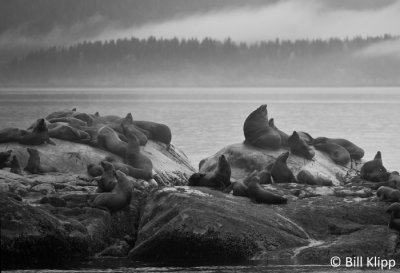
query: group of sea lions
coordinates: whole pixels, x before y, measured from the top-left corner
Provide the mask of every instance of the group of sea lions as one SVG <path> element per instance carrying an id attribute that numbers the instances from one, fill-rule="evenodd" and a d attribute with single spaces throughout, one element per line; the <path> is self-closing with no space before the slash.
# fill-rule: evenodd
<path id="1" fill-rule="evenodd" d="M 93 201 L 93 206 L 108 207 L 112 212 L 118 205 L 108 205 L 112 203 L 119 203 L 123 199 L 127 205 L 128 195 L 123 198 L 117 197 L 116 201 L 109 201 L 126 189 L 127 176 L 150 181 L 153 177 L 152 171 L 153 167 L 152 161 L 140 151 L 140 146 L 145 146 L 149 139 L 166 144 L 166 149 L 170 148 L 172 135 L 169 127 L 163 124 L 147 121 L 134 121 L 131 112 L 124 117 L 112 115 L 102 116 L 97 112 L 93 114 L 78 112 L 75 108 L 71 110 L 56 111 L 50 114 L 45 118 L 38 119 L 26 130 L 15 128 L 7 128 L 0 130 L 0 143 L 13 142 L 28 145 L 56 144 L 49 138 L 55 138 L 94 146 L 110 152 L 123 158 L 124 163 L 116 161 L 111 157 L 107 157 L 98 164 L 87 164 L 87 172 L 98 181 L 98 192 L 105 193 L 104 198 L 99 196 Z M 35 174 L 59 171 L 55 168 L 50 166 L 43 166 L 40 162 L 39 152 L 32 148 L 27 148 L 29 155 L 28 164 L 24 170 Z M 15 154 L 10 162 L 11 151 L 4 153 L 0 153 L 0 167 L 10 167 L 13 172 L 22 173 L 16 166 L 20 166 Z"/>
<path id="2" fill-rule="evenodd" d="M 315 155 L 312 147 L 327 154 L 336 164 L 345 165 L 350 162 L 351 159 L 360 160 L 364 155 L 364 150 L 348 140 L 340 138 L 329 138 L 323 137 L 313 138 L 308 133 L 295 131 L 289 136 L 285 133 L 277 128 L 273 118 L 268 119 L 268 114 L 267 105 L 263 104 L 251 113 L 245 120 L 243 128 L 245 139 L 244 143 L 263 149 L 272 149 L 287 148 L 294 154 L 309 160 L 312 160 Z"/>

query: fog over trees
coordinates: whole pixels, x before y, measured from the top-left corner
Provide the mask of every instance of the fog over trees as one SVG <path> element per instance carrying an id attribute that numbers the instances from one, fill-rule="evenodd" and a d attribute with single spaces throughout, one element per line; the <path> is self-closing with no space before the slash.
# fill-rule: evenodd
<path id="1" fill-rule="evenodd" d="M 63 86 L 292 86 L 305 85 L 333 86 L 354 85 L 360 86 L 369 85 L 399 85 L 400 62 L 399 58 L 366 56 L 361 53 L 367 46 L 381 42 L 396 40 L 399 38 L 386 35 L 379 37 L 345 39 L 281 41 L 277 40 L 251 44 L 236 43 L 229 39 L 222 41 L 210 39 L 157 39 L 153 37 L 146 39 L 131 38 L 106 41 L 84 42 L 68 47 L 53 47 L 32 52 L 24 57 L 17 58 L 3 67 L 0 78 L 0 83 L 4 86 L 10 85 Z"/>

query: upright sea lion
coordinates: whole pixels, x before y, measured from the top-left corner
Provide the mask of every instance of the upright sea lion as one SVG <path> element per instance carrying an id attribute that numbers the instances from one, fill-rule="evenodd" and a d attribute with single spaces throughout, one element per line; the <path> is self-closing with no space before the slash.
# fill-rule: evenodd
<path id="1" fill-rule="evenodd" d="M 101 161 L 101 165 L 103 169 L 103 173 L 101 177 L 98 181 L 98 185 L 97 192 L 110 192 L 113 190 L 117 183 L 117 179 L 116 172 L 113 166 L 110 162 L 105 161 Z"/>
<path id="2" fill-rule="evenodd" d="M 313 174 L 307 170 L 301 170 L 297 175 L 297 183 L 304 184 L 312 185 L 327 186 L 332 186 L 333 184 L 332 180 L 319 176 Z"/>
<path id="3" fill-rule="evenodd" d="M 392 188 L 390 187 L 382 186 L 377 190 L 377 194 L 378 198 L 382 201 L 395 202 L 399 202 L 400 200 L 400 191 Z"/>
<path id="4" fill-rule="evenodd" d="M 140 145 L 142 145 L 142 146 L 146 144 L 148 140 L 148 137 L 140 130 L 134 125 L 133 120 L 131 113 L 128 113 L 126 117 L 121 121 L 122 132 L 123 132 L 125 136 L 130 135 L 132 134 L 136 136 L 139 141 Z"/>
<path id="5" fill-rule="evenodd" d="M 246 119 L 244 123 L 243 129 L 245 138 L 245 143 L 261 148 L 268 148 L 277 149 L 281 147 L 281 139 L 280 135 L 278 131 L 268 125 L 268 116 L 267 105 L 265 104 L 259 107 L 250 114 Z"/>
<path id="6" fill-rule="evenodd" d="M 279 156 L 275 162 L 272 167 L 271 174 L 272 177 L 275 183 L 287 183 L 296 182 L 296 180 L 292 172 L 288 167 L 287 164 L 287 160 L 289 156 L 289 152 L 285 152 Z"/>
<path id="7" fill-rule="evenodd" d="M 364 155 L 364 150 L 353 143 L 345 139 L 337 138 L 333 138 L 319 137 L 315 139 L 314 140 L 314 144 L 320 144 L 333 143 L 341 146 L 345 148 L 349 153 L 351 158 L 356 160 L 360 160 Z"/>
<path id="8" fill-rule="evenodd" d="M 98 146 L 103 148 L 108 151 L 125 158 L 125 156 L 128 145 L 126 142 L 121 141 L 116 132 L 111 128 L 107 126 L 102 126 L 98 131 L 97 138 L 97 142 Z"/>
<path id="9" fill-rule="evenodd" d="M 27 166 L 23 169 L 33 174 L 39 174 L 53 172 L 58 172 L 60 171 L 56 168 L 51 166 L 45 166 L 41 164 L 40 158 L 38 150 L 31 148 L 27 148 L 29 155 Z"/>
<path id="10" fill-rule="evenodd" d="M 221 155 L 218 160 L 218 164 L 214 170 L 205 174 L 201 173 L 196 173 L 192 175 L 189 179 L 188 186 L 199 186 L 210 187 L 222 190 L 231 185 L 230 181 L 231 173 L 231 168 L 227 160 L 224 155 Z"/>
<path id="11" fill-rule="evenodd" d="M 309 160 L 312 160 L 315 155 L 315 153 L 312 149 L 299 135 L 295 130 L 289 138 L 288 141 L 291 153 L 292 153 L 299 156 Z"/>
<path id="12" fill-rule="evenodd" d="M 139 141 L 135 135 L 133 134 L 128 134 L 127 136 L 129 141 L 127 146 L 126 151 L 125 159 L 126 163 L 132 167 L 142 170 L 148 173 L 152 173 L 152 171 L 153 165 L 151 160 L 145 155 L 140 151 Z"/>
<path id="13" fill-rule="evenodd" d="M 104 172 L 102 167 L 101 166 L 96 164 L 91 163 L 87 165 L 87 171 L 89 175 L 93 177 L 97 177 L 103 175 L 103 171 Z"/>
<path id="14" fill-rule="evenodd" d="M 5 152 L 0 152 L 0 169 L 4 168 L 9 166 L 10 162 L 9 160 L 12 153 L 12 150 L 9 150 Z"/>
<path id="15" fill-rule="evenodd" d="M 44 119 L 42 118 L 37 120 L 37 124 L 33 127 L 32 132 L 22 131 L 21 130 L 21 135 L 19 139 L 18 140 L 19 143 L 27 145 L 40 145 L 46 143 L 50 144 L 55 145 L 55 143 L 49 139 L 48 129 Z"/>
<path id="16" fill-rule="evenodd" d="M 118 181 L 112 192 L 108 192 L 102 193 L 95 198 L 91 205 L 98 208 L 105 209 L 113 213 L 123 209 L 129 205 L 131 198 L 132 190 L 132 186 L 130 182 L 124 173 L 120 171 L 116 171 L 117 181 Z"/>
<path id="17" fill-rule="evenodd" d="M 314 144 L 315 149 L 327 153 L 330 158 L 334 161 L 334 163 L 341 165 L 345 165 L 349 163 L 351 158 L 349 153 L 346 149 L 339 145 L 332 143 L 322 143 L 320 144 Z"/>
<path id="18" fill-rule="evenodd" d="M 286 147 L 288 146 L 288 142 L 289 136 L 285 133 L 279 129 L 275 126 L 274 120 L 275 119 L 271 118 L 268 123 L 270 127 L 274 128 L 279 134 L 281 138 L 281 145 Z"/>
<path id="19" fill-rule="evenodd" d="M 378 151 L 373 160 L 367 162 L 362 166 L 361 171 L 361 178 L 369 181 L 376 182 L 380 182 L 387 181 L 389 178 L 390 174 L 383 165 L 382 160 L 381 152 L 379 151 Z"/>
<path id="20" fill-rule="evenodd" d="M 281 196 L 272 193 L 267 191 L 262 188 L 259 181 L 259 177 L 255 175 L 253 175 L 250 180 L 248 186 L 248 197 L 258 203 L 273 204 L 282 204 L 287 203 L 287 199 Z"/>
<path id="21" fill-rule="evenodd" d="M 22 175 L 22 171 L 18 160 L 16 156 L 14 154 L 10 163 L 10 172 L 13 173 L 17 174 Z"/>
<path id="22" fill-rule="evenodd" d="M 149 132 L 150 133 L 148 136 L 149 139 L 161 142 L 169 146 L 171 143 L 172 138 L 172 134 L 170 129 L 167 125 L 159 123 L 147 121 L 133 121 L 133 124 L 137 127 L 142 130 L 143 133 Z"/>

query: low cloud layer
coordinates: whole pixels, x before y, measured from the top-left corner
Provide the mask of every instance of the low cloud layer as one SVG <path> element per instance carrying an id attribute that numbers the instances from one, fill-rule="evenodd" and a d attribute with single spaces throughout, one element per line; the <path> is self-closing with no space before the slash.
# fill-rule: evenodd
<path id="1" fill-rule="evenodd" d="M 359 57 L 374 58 L 385 57 L 396 58 L 400 60 L 400 39 L 398 40 L 392 41 L 388 41 L 377 43 L 374 44 L 365 48 L 356 54 Z"/>

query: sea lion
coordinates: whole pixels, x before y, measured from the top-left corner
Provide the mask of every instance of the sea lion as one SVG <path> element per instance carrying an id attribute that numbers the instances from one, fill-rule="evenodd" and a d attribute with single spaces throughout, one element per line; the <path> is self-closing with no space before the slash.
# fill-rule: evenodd
<path id="1" fill-rule="evenodd" d="M 257 173 L 258 177 L 259 175 L 260 180 L 260 184 L 271 184 L 272 182 L 272 176 L 270 171 L 266 169 L 263 170 Z"/>
<path id="2" fill-rule="evenodd" d="M 103 175 L 103 168 L 99 165 L 91 163 L 87 165 L 87 172 L 90 176 L 95 177 L 97 177 Z"/>
<path id="3" fill-rule="evenodd" d="M 400 200 L 400 191 L 386 186 L 381 186 L 377 191 L 377 195 L 379 199 L 379 200 L 383 201 L 394 202 L 399 202 Z"/>
<path id="4" fill-rule="evenodd" d="M 70 116 L 77 111 L 76 110 L 75 108 L 71 110 L 66 110 L 56 111 L 52 113 L 45 117 L 46 120 L 48 120 L 56 118 L 61 118 Z"/>
<path id="5" fill-rule="evenodd" d="M 102 161 L 101 164 L 102 169 L 103 167 L 103 173 L 100 179 L 98 179 L 98 185 L 97 192 L 110 192 L 113 190 L 117 183 L 116 171 L 111 163 L 106 161 Z"/>
<path id="6" fill-rule="evenodd" d="M 172 134 L 170 129 L 167 125 L 159 123 L 147 121 L 133 121 L 133 124 L 140 129 L 145 135 L 147 131 L 148 132 L 149 132 L 148 138 L 152 140 L 161 142 L 169 146 L 171 143 L 172 138 Z"/>
<path id="7" fill-rule="evenodd" d="M 38 174 L 54 172 L 59 172 L 59 170 L 55 167 L 49 166 L 45 166 L 41 164 L 38 150 L 31 148 L 27 148 L 29 155 L 28 161 L 26 166 L 24 170 L 33 174 Z"/>
<path id="8" fill-rule="evenodd" d="M 274 128 L 279 134 L 281 138 L 281 145 L 285 147 L 289 146 L 288 145 L 288 142 L 289 136 L 285 133 L 279 129 L 275 126 L 274 120 L 275 119 L 271 118 L 268 123 L 270 127 Z"/>
<path id="9" fill-rule="evenodd" d="M 107 126 L 103 126 L 98 130 L 97 139 L 97 145 L 102 148 L 106 150 L 122 157 L 125 158 L 125 156 L 128 145 L 126 142 L 121 141 L 116 132 L 111 128 Z"/>
<path id="10" fill-rule="evenodd" d="M 86 113 L 78 112 L 74 112 L 72 115 L 73 118 L 86 122 L 87 126 L 91 126 L 94 125 L 96 120 L 95 120 L 94 116 L 92 116 Z"/>
<path id="11" fill-rule="evenodd" d="M 66 123 L 75 128 L 79 128 L 81 126 L 88 126 L 88 124 L 86 122 L 76 118 L 72 117 L 63 117 L 61 118 L 57 118 L 49 119 L 48 122 L 51 123 L 62 122 Z"/>
<path id="12" fill-rule="evenodd" d="M 113 213 L 123 209 L 129 205 L 131 198 L 132 192 L 132 188 L 131 183 L 123 172 L 119 171 L 116 171 L 117 183 L 112 192 L 107 192 L 99 194 L 90 205 L 94 207 L 107 210 Z"/>
<path id="13" fill-rule="evenodd" d="M 291 153 L 292 153 L 299 156 L 309 160 L 312 160 L 315 155 L 315 153 L 311 147 L 302 139 L 296 131 L 294 131 L 290 137 L 289 136 L 288 142 L 290 149 Z"/>
<path id="14" fill-rule="evenodd" d="M 142 145 L 142 146 L 146 144 L 148 140 L 148 137 L 140 130 L 134 125 L 133 120 L 131 113 L 128 113 L 126 117 L 123 119 L 122 120 L 120 124 L 121 124 L 122 131 L 125 136 L 130 135 L 135 135 L 139 141 L 140 145 Z"/>
<path id="15" fill-rule="evenodd" d="M 259 107 L 251 113 L 246 119 L 244 123 L 243 129 L 245 138 L 245 143 L 261 148 L 266 148 L 277 149 L 281 147 L 281 138 L 279 133 L 273 128 L 268 125 L 268 116 L 267 105 L 265 104 Z"/>
<path id="16" fill-rule="evenodd" d="M 19 139 L 21 135 L 21 130 L 17 128 L 15 128 L 11 127 L 13 128 L 5 128 L 0 130 L 0 143 L 17 142 Z"/>
<path id="17" fill-rule="evenodd" d="M 314 140 L 314 144 L 320 144 L 333 143 L 341 146 L 345 148 L 349 153 L 351 158 L 356 160 L 360 160 L 364 155 L 364 150 L 353 143 L 345 139 L 337 138 L 333 138 L 319 137 L 315 139 Z"/>
<path id="18" fill-rule="evenodd" d="M 17 174 L 22 175 L 22 171 L 17 157 L 14 154 L 10 163 L 10 172 L 13 173 Z"/>
<path id="19" fill-rule="evenodd" d="M 231 185 L 230 181 L 231 173 L 231 168 L 228 161 L 224 155 L 220 155 L 218 161 L 216 168 L 212 171 L 205 174 L 201 173 L 196 173 L 192 175 L 189 179 L 188 186 L 200 186 L 216 188 L 216 189 L 223 190 Z"/>
<path id="20" fill-rule="evenodd" d="M 386 211 L 388 213 L 391 215 L 389 223 L 389 228 L 394 229 L 398 231 L 400 231 L 400 203 L 394 203 L 390 205 Z"/>
<path id="21" fill-rule="evenodd" d="M 36 126 L 33 127 L 32 132 L 24 131 L 26 130 L 21 130 L 21 134 L 18 140 L 19 143 L 26 145 L 40 145 L 46 143 L 53 145 L 55 145 L 56 144 L 52 141 L 51 141 L 49 137 L 48 130 L 45 120 L 42 118 L 37 120 Z"/>
<path id="22" fill-rule="evenodd" d="M 115 170 L 119 170 L 125 173 L 125 174 L 134 178 L 146 180 L 149 180 L 153 178 L 152 172 L 147 170 L 148 171 L 141 169 L 132 167 L 132 166 L 119 162 L 114 161 L 112 162 L 111 162 L 114 167 Z"/>
<path id="23" fill-rule="evenodd" d="M 389 178 L 390 174 L 383 165 L 382 160 L 381 152 L 379 151 L 378 151 L 373 160 L 366 162 L 361 168 L 361 178 L 369 181 L 376 182 L 380 182 L 387 181 Z"/>
<path id="24" fill-rule="evenodd" d="M 129 165 L 134 168 L 139 169 L 150 174 L 152 173 L 152 171 L 153 165 L 151 160 L 145 155 L 140 151 L 139 141 L 135 135 L 133 134 L 128 133 L 127 138 L 128 136 L 128 141 L 129 141 L 127 145 L 125 157 L 125 162 Z"/>
<path id="25" fill-rule="evenodd" d="M 271 174 L 272 177 L 275 183 L 287 183 L 296 182 L 296 180 L 292 172 L 288 167 L 287 164 L 287 160 L 289 156 L 289 152 L 285 152 L 278 157 L 272 167 Z"/>
<path id="26" fill-rule="evenodd" d="M 316 149 L 323 152 L 328 154 L 328 155 L 333 161 L 335 163 L 343 166 L 349 163 L 351 159 L 349 152 L 343 147 L 339 145 L 332 143 L 323 143 L 319 144 L 314 144 L 315 149 Z"/>
<path id="27" fill-rule="evenodd" d="M 400 189 L 400 176 L 398 172 L 396 171 L 392 172 L 391 172 L 388 179 L 388 186 L 389 186 L 396 189 Z"/>
<path id="28" fill-rule="evenodd" d="M 314 141 L 313 137 L 308 133 L 300 131 L 297 131 L 298 136 L 299 134 L 300 139 L 301 139 L 307 143 L 308 145 L 312 145 Z"/>
<path id="29" fill-rule="evenodd" d="M 115 115 L 110 115 L 100 116 L 97 111 L 97 113 L 98 115 L 95 114 L 96 117 L 99 117 L 99 120 L 103 123 L 110 123 L 121 122 L 123 118 L 119 116 Z"/>
<path id="30" fill-rule="evenodd" d="M 332 186 L 333 184 L 332 180 L 320 176 L 316 176 L 307 170 L 301 170 L 297 175 L 297 183 L 304 184 L 312 185 L 327 186 Z"/>
<path id="31" fill-rule="evenodd" d="M 83 143 L 89 143 L 91 140 L 91 136 L 86 132 L 72 127 L 68 125 L 60 124 L 57 126 L 49 130 L 49 135 L 50 137 L 74 142 Z"/>
<path id="32" fill-rule="evenodd" d="M 10 165 L 10 161 L 9 160 L 12 153 L 12 150 L 9 150 L 5 152 L 0 152 L 0 169 L 7 167 Z"/>
<path id="33" fill-rule="evenodd" d="M 229 193 L 233 190 L 233 195 L 236 196 L 248 197 L 248 187 L 243 182 L 237 181 L 233 181 L 230 186 L 226 187 L 222 192 Z"/>
<path id="34" fill-rule="evenodd" d="M 255 175 L 253 175 L 250 180 L 249 184 L 248 185 L 248 197 L 258 203 L 273 204 L 283 204 L 287 203 L 287 199 L 281 196 L 274 194 L 263 189 L 260 184 L 259 177 Z"/>

